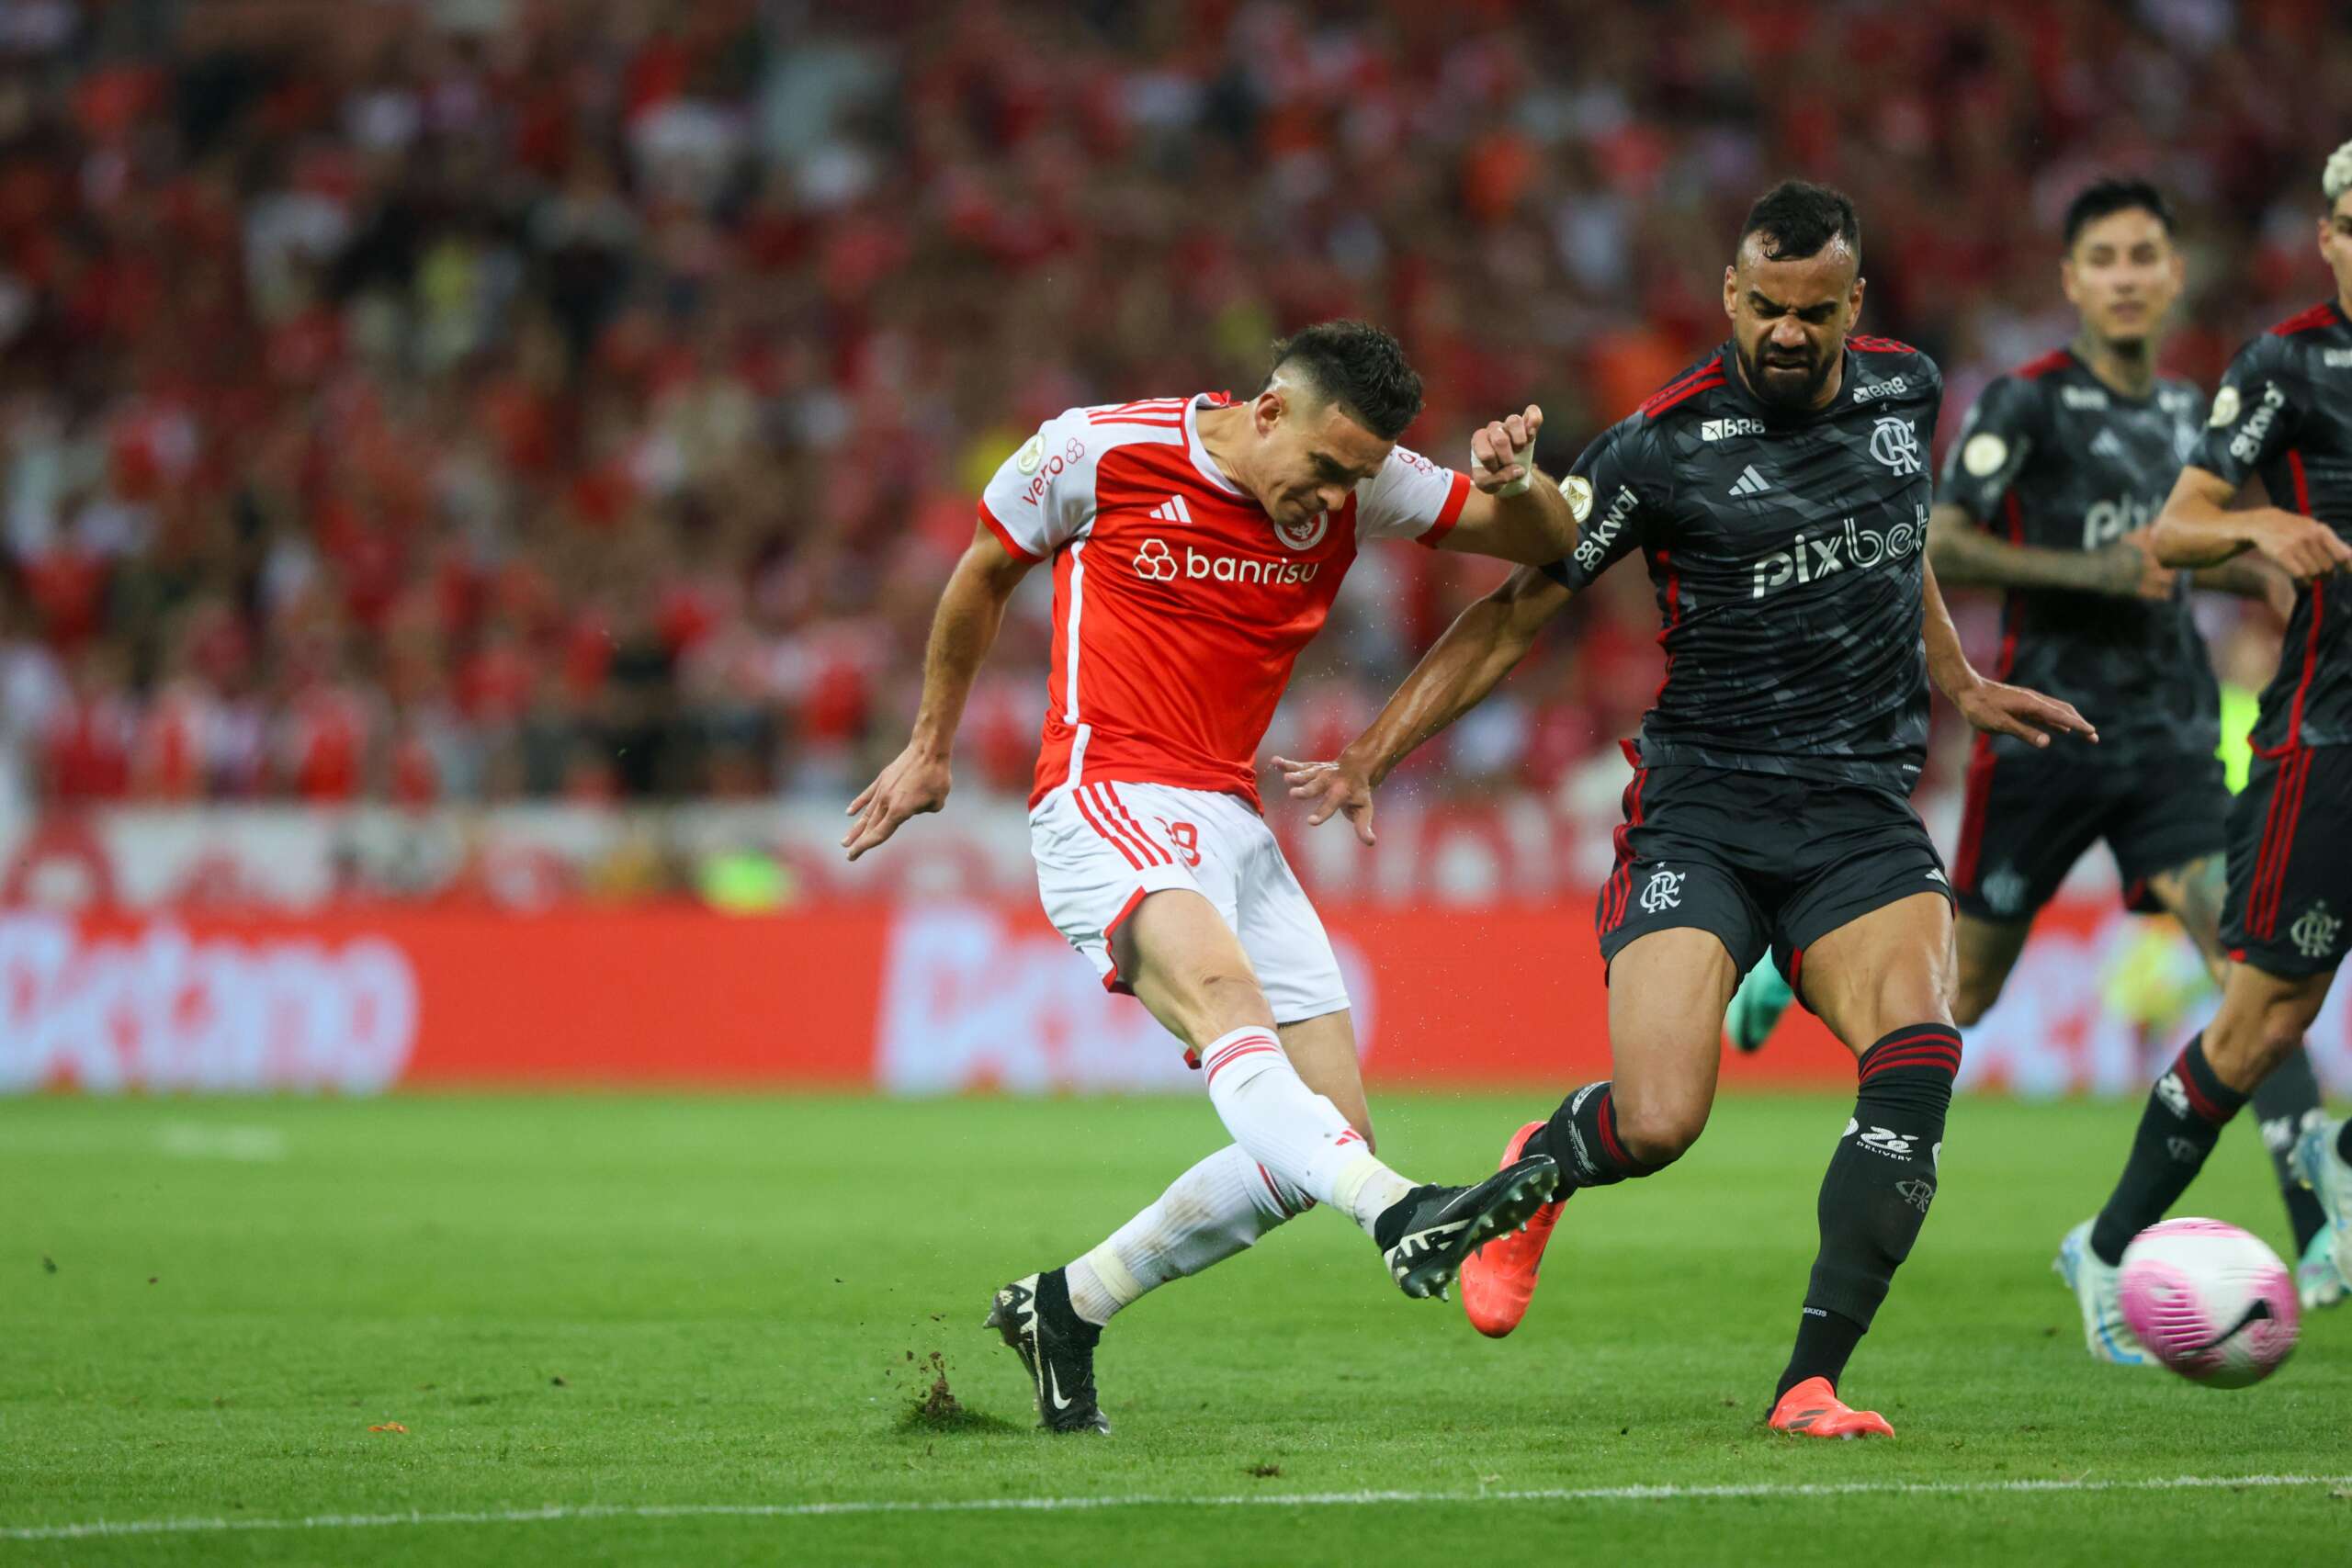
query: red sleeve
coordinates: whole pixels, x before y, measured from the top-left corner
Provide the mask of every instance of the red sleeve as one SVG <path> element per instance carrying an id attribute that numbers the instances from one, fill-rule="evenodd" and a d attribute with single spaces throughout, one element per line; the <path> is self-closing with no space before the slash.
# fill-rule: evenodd
<path id="1" fill-rule="evenodd" d="M 1022 547 L 982 499 L 978 507 L 978 521 L 993 534 L 1007 551 L 1017 559 L 1035 563 L 1043 558 Z M 1450 502 L 1449 505 L 1458 512 L 1458 504 Z"/>
<path id="2" fill-rule="evenodd" d="M 1452 470 L 1449 491 L 1436 519 L 1428 530 L 1418 536 L 1418 542 L 1426 547 L 1434 549 L 1457 523 L 1471 490 L 1471 482 L 1464 473 Z"/>

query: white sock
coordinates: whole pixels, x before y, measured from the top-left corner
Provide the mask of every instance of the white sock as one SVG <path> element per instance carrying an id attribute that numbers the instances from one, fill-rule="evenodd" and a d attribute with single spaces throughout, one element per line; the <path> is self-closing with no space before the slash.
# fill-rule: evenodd
<path id="1" fill-rule="evenodd" d="M 1160 1197 L 1091 1251 L 1069 1264 L 1065 1271 L 1070 1300 L 1079 1315 L 1099 1325 L 1148 1292 L 1171 1280 L 1196 1274 L 1247 1248 L 1270 1231 L 1314 1204 L 1314 1199 L 1277 1179 L 1236 1145 L 1227 1145 L 1181 1175 Z"/>
<path id="2" fill-rule="evenodd" d="M 1378 1160 L 1329 1100 L 1310 1090 L 1291 1067 L 1272 1028 L 1237 1029 L 1211 1043 L 1201 1055 L 1211 1101 L 1238 1145 L 1277 1179 L 1350 1215 L 1370 1235 L 1377 1216 L 1414 1185 Z"/>

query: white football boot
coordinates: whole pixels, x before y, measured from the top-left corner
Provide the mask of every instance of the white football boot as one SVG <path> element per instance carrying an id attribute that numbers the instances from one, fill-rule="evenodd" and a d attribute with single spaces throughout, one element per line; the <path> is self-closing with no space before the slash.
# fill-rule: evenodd
<path id="1" fill-rule="evenodd" d="M 2154 1364 L 2122 1318 L 2119 1298 L 2120 1268 L 2102 1262 L 2091 1249 L 2090 1239 L 2094 1221 L 2086 1219 L 2066 1234 L 2052 1267 L 2078 1298 L 2087 1348 L 2095 1359 L 2120 1365 L 2141 1366 Z"/>
<path id="2" fill-rule="evenodd" d="M 2290 1170 L 2313 1191 L 2328 1221 L 2328 1229 L 2322 1238 L 2314 1238 L 2312 1251 L 2317 1251 L 2319 1240 L 2330 1238 L 2339 1292 L 2352 1285 L 2352 1168 L 2336 1151 L 2342 1122 L 2313 1119 L 2301 1132 L 2290 1155 Z M 2326 1300 L 2314 1303 L 2306 1296 L 2306 1304 L 2331 1304 Z"/>

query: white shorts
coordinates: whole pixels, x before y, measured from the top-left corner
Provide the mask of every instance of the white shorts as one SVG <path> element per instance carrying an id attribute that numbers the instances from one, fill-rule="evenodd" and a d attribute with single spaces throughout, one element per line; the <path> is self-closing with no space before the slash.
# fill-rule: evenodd
<path id="1" fill-rule="evenodd" d="M 1150 892 L 1186 888 L 1205 896 L 1237 935 L 1278 1023 L 1291 1023 L 1347 1009 L 1349 1001 L 1336 956 L 1322 923 L 1265 823 L 1245 802 L 1232 795 L 1139 783 L 1088 782 L 1055 789 L 1031 811 L 1030 823 L 1042 903 L 1051 921 L 1071 945 L 1093 963 L 1107 989 L 1126 992 L 1109 943 L 1119 925 Z"/>

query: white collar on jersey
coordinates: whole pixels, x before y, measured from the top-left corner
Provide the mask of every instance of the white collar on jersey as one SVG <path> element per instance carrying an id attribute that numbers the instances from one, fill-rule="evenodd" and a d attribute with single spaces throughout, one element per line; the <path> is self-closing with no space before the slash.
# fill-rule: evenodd
<path id="1" fill-rule="evenodd" d="M 1227 478 L 1203 444 L 1197 426 L 1197 412 L 1203 406 L 1209 406 L 1208 394 L 1197 394 L 1186 401 L 1183 416 L 1183 429 L 1192 462 L 1204 478 L 1219 490 L 1230 495 L 1246 499 L 1246 493 Z"/>

